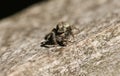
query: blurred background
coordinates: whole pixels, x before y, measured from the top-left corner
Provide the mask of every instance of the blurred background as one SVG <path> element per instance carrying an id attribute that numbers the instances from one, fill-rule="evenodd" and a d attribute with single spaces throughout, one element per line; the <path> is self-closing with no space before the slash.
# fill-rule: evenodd
<path id="1" fill-rule="evenodd" d="M 34 4 L 39 2 L 40 3 L 47 1 L 49 0 L 0 0 L 0 19 L 2 19 L 12 15 L 30 6 Z"/>

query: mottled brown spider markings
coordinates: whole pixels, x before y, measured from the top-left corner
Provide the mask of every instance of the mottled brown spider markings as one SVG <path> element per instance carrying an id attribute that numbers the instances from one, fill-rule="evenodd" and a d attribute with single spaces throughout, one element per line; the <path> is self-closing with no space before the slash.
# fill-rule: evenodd
<path id="1" fill-rule="evenodd" d="M 50 33 L 46 35 L 44 39 L 46 40 L 40 44 L 42 45 L 40 46 L 53 45 L 66 46 L 68 43 L 71 36 L 74 38 L 73 31 L 73 27 L 68 24 L 69 23 L 63 22 L 61 22 L 57 24 L 56 28 L 53 28 L 51 32 Z"/>

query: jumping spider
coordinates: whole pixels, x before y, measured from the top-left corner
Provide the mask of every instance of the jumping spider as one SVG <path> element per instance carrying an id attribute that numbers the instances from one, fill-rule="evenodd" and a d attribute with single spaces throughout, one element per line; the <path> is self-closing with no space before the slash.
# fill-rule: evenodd
<path id="1" fill-rule="evenodd" d="M 53 28 L 51 32 L 44 37 L 45 41 L 41 43 L 41 46 L 52 45 L 66 46 L 68 43 L 70 39 L 70 37 L 71 35 L 74 39 L 73 30 L 73 26 L 71 26 L 67 23 L 65 22 L 61 22 L 57 24 L 56 28 Z"/>

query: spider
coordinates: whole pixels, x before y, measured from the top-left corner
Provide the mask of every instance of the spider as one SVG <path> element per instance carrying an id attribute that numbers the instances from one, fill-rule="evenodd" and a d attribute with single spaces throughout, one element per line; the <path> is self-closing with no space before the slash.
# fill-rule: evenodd
<path id="1" fill-rule="evenodd" d="M 52 45 L 66 46 L 67 45 L 69 41 L 71 36 L 74 38 L 73 30 L 73 26 L 72 26 L 65 22 L 61 22 L 57 24 L 55 29 L 54 27 L 51 32 L 44 37 L 45 41 L 41 43 L 41 46 Z"/>

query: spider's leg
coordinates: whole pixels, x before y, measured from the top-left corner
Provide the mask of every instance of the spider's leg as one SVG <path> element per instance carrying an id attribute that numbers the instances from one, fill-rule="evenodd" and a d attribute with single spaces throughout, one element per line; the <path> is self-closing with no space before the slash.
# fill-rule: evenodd
<path id="1" fill-rule="evenodd" d="M 48 40 L 50 38 L 51 34 L 50 32 L 49 34 L 48 34 L 43 38 L 46 40 Z"/>
<path id="2" fill-rule="evenodd" d="M 52 32 L 52 36 L 53 42 L 56 46 L 57 45 L 56 36 L 54 32 Z"/>

